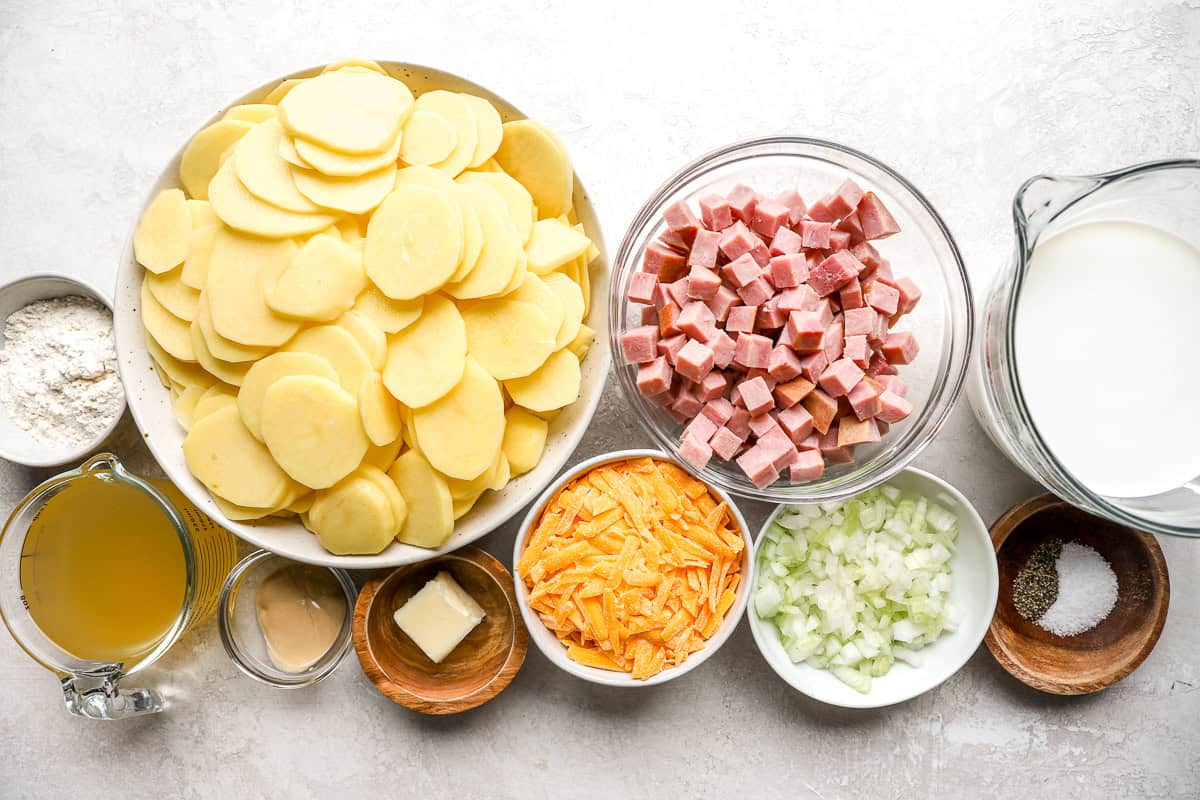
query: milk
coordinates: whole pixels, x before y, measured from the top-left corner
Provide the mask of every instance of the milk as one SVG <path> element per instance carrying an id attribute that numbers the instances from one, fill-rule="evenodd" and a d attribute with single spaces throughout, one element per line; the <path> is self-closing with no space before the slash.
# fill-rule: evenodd
<path id="1" fill-rule="evenodd" d="M 1174 489 L 1200 476 L 1200 251 L 1172 234 L 1137 222 L 1095 222 L 1073 227 L 1036 245 L 1018 304 L 1015 331 L 1015 357 L 1021 388 L 1038 432 L 1060 463 L 1092 492 L 1115 498 L 1147 497 Z"/>

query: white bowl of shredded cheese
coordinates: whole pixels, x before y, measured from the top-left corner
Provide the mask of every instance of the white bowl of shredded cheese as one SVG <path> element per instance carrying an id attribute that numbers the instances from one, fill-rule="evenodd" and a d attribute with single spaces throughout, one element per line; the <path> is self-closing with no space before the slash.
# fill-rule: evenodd
<path id="1" fill-rule="evenodd" d="M 117 369 L 109 300 L 98 290 L 76 279 L 50 274 L 30 275 L 0 287 L 0 458 L 32 467 L 51 467 L 81 460 L 107 440 L 122 418 L 126 403 Z"/>

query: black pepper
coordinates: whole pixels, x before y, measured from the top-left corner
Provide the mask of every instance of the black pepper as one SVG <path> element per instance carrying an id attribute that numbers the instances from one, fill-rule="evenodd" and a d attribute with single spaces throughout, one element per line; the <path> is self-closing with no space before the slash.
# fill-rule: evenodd
<path id="1" fill-rule="evenodd" d="M 1013 581 L 1012 592 L 1014 606 L 1021 617 L 1035 624 L 1058 597 L 1058 579 L 1056 562 L 1064 544 L 1058 537 L 1042 543 L 1034 550 Z"/>

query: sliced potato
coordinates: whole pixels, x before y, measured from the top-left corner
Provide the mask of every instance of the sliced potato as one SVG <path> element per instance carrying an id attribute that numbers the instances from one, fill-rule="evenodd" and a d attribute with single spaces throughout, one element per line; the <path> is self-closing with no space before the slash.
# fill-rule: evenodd
<path id="1" fill-rule="evenodd" d="M 553 218 L 565 213 L 572 207 L 573 171 L 564 148 L 549 128 L 536 121 L 526 119 L 507 122 L 503 126 L 503 138 L 494 157 L 502 169 L 525 187 L 532 197 L 540 218 Z"/>
<path id="2" fill-rule="evenodd" d="M 183 283 L 181 278 L 182 268 L 177 268 L 168 272 L 158 274 L 148 273 L 144 278 L 150 292 L 168 312 L 186 322 L 191 322 L 196 317 L 199 294 L 197 290 Z"/>
<path id="3" fill-rule="evenodd" d="M 386 548 L 393 538 L 394 522 L 394 511 L 387 497 L 380 488 L 368 479 L 357 475 L 347 477 L 332 488 L 317 494 L 307 514 L 309 526 L 317 536 L 322 546 L 332 553 L 340 555 L 361 554 L 375 554 Z"/>
<path id="4" fill-rule="evenodd" d="M 536 274 L 545 275 L 573 261 L 586 253 L 590 240 L 570 226 L 556 219 L 543 219 L 536 223 L 530 240 L 525 246 L 525 251 L 529 260 L 529 269 Z"/>
<path id="5" fill-rule="evenodd" d="M 147 207 L 140 218 L 133 237 L 134 256 L 138 263 L 153 273 L 162 273 L 173 269 L 183 263 L 188 253 L 188 247 L 192 226 L 192 217 L 185 194 L 178 189 L 167 189 L 159 192 Z"/>
<path id="6" fill-rule="evenodd" d="M 267 288 L 265 296 L 267 305 L 276 313 L 291 317 L 315 321 L 332 321 L 351 308 L 367 283 L 360 249 L 346 244 L 338 235 L 319 234 L 309 239 L 296 253 L 291 262 L 275 282 Z"/>
<path id="7" fill-rule="evenodd" d="M 449 121 L 456 133 L 454 148 L 447 157 L 432 165 L 452 177 L 456 176 L 468 166 L 474 157 L 477 141 L 477 122 L 464 96 L 457 93 L 443 90 L 435 90 L 426 92 L 416 99 L 413 110 L 433 112 Z"/>
<path id="8" fill-rule="evenodd" d="M 376 446 L 382 446 L 395 441 L 402 435 L 402 421 L 398 404 L 394 397 L 386 390 L 378 374 L 372 374 L 365 378 L 358 397 L 359 407 L 363 426 L 369 440 Z"/>
<path id="9" fill-rule="evenodd" d="M 469 171 L 461 174 L 455 180 L 460 183 L 479 183 L 489 186 L 497 192 L 504 202 L 510 219 L 515 226 L 522 246 L 526 244 L 532 235 L 533 227 L 537 219 L 537 210 L 529 193 L 520 183 L 502 171 L 490 172 Z"/>
<path id="10" fill-rule="evenodd" d="M 203 386 L 187 386 L 172 403 L 172 408 L 176 418 L 185 431 L 189 429 L 192 423 L 192 416 L 197 403 L 206 390 Z"/>
<path id="11" fill-rule="evenodd" d="M 393 538 L 399 533 L 407 517 L 407 504 L 402 494 L 394 481 L 382 470 L 369 464 L 364 463 L 355 471 L 354 475 L 367 479 L 379 488 L 387 498 L 393 511 L 394 523 L 392 534 Z"/>
<path id="12" fill-rule="evenodd" d="M 249 362 L 226 362 L 214 357 L 209 351 L 198 323 L 194 322 L 190 326 L 189 331 L 192 347 L 198 361 L 202 367 L 223 382 L 239 387 L 251 365 Z"/>
<path id="13" fill-rule="evenodd" d="M 246 427 L 255 438 L 262 439 L 261 427 L 263 398 L 268 388 L 281 378 L 299 375 L 312 375 L 336 382 L 339 376 L 327 359 L 311 353 L 297 352 L 278 352 L 270 355 L 254 363 L 247 372 L 237 394 L 237 403 L 240 415 Z"/>
<path id="14" fill-rule="evenodd" d="M 558 297 L 564 310 L 563 319 L 557 332 L 555 349 L 562 349 L 572 342 L 578 334 L 584 311 L 584 303 L 582 294 L 578 285 L 566 276 L 560 273 L 551 273 L 543 278 L 545 283 Z"/>
<path id="15" fill-rule="evenodd" d="M 192 421 L 193 425 L 200 420 L 214 412 L 236 404 L 236 389 L 224 383 L 218 382 L 206 388 L 198 399 L 192 413 Z"/>
<path id="16" fill-rule="evenodd" d="M 369 317 L 356 311 L 350 310 L 341 315 L 335 323 L 346 329 L 355 339 L 368 357 L 373 369 L 380 371 L 384 368 L 387 356 L 387 339 L 382 329 Z"/>
<path id="17" fill-rule="evenodd" d="M 242 232 L 271 239 L 283 239 L 317 232 L 334 223 L 334 216 L 324 213 L 300 214 L 284 210 L 258 199 L 243 186 L 233 171 L 234 160 L 230 159 L 220 166 L 210 185 L 209 200 L 215 212 L 226 225 Z"/>
<path id="18" fill-rule="evenodd" d="M 410 299 L 438 290 L 455 271 L 462 257 L 464 232 L 462 214 L 456 194 L 451 188 L 441 190 L 405 182 L 397 186 L 382 202 L 368 224 L 364 261 L 368 276 L 383 293 L 395 299 Z"/>
<path id="19" fill-rule="evenodd" d="M 418 165 L 410 165 L 398 170 L 396 178 L 396 187 L 403 185 L 416 185 L 434 189 L 436 191 L 443 191 L 452 192 L 455 181 L 445 173 L 430 166 Z"/>
<path id="20" fill-rule="evenodd" d="M 151 293 L 147 280 L 143 279 L 141 290 L 141 318 L 146 332 L 169 354 L 182 361 L 194 363 L 197 359 L 192 347 L 188 324 L 165 309 Z"/>
<path id="21" fill-rule="evenodd" d="M 369 71 L 338 69 L 310 79 L 291 90 L 279 103 L 279 117 L 285 128 L 292 134 L 315 142 L 329 149 L 350 154 L 371 154 L 386 150 L 396 137 L 413 104 L 412 92 L 401 81 Z"/>
<path id="22" fill-rule="evenodd" d="M 188 251 L 181 272 L 181 279 L 184 284 L 198 290 L 203 290 L 207 282 L 208 265 L 210 260 L 212 245 L 216 235 L 223 227 L 219 220 L 215 224 L 193 229 L 189 236 Z"/>
<path id="23" fill-rule="evenodd" d="M 185 386 L 200 386 L 207 387 L 216 383 L 216 379 L 196 363 L 182 361 L 168 353 L 148 334 L 145 338 L 147 349 L 156 368 L 167 376 L 168 380 L 164 385 L 175 382 Z"/>
<path id="24" fill-rule="evenodd" d="M 289 164 L 306 169 L 312 168 L 310 164 L 300 156 L 296 146 L 296 140 L 285 133 L 279 140 L 278 155 Z"/>
<path id="25" fill-rule="evenodd" d="M 454 303 L 439 295 L 430 295 L 425 300 L 424 311 L 416 322 L 391 337 L 382 380 L 389 391 L 401 402 L 411 407 L 425 406 L 437 400 L 450 391 L 462 378 L 467 356 L 467 338 L 465 325 L 461 315 Z"/>
<path id="26" fill-rule="evenodd" d="M 181 155 L 179 177 L 184 189 L 192 199 L 207 200 L 210 184 L 218 171 L 222 154 L 231 148 L 239 139 L 253 128 L 254 124 L 246 121 L 227 119 L 212 124 L 202 130 L 191 139 Z"/>
<path id="27" fill-rule="evenodd" d="M 483 234 L 483 245 L 475 265 L 461 281 L 445 286 L 445 292 L 458 299 L 474 299 L 499 295 L 512 282 L 521 260 L 521 250 L 516 231 L 508 218 L 499 195 L 488 187 L 476 184 L 463 184 L 464 193 L 470 196 L 478 215 Z"/>
<path id="28" fill-rule="evenodd" d="M 450 477 L 468 480 L 476 477 L 491 465 L 500 447 L 504 428 L 504 402 L 498 383 L 468 354 L 462 379 L 444 396 L 427 406 L 413 410 L 413 425 L 422 452 L 436 470 Z M 577 367 L 578 363 L 572 355 L 571 360 Z"/>
<path id="29" fill-rule="evenodd" d="M 510 470 L 506 457 L 502 450 L 498 450 L 492 464 L 475 478 L 470 480 L 461 480 L 453 478 L 445 478 L 453 500 L 458 501 L 477 497 L 487 490 L 500 490 L 507 484 L 510 474 Z"/>
<path id="30" fill-rule="evenodd" d="M 557 333 L 564 317 L 564 306 L 557 293 L 553 290 L 538 276 L 531 273 L 527 273 L 519 286 L 511 292 L 503 296 L 507 299 L 528 302 L 537 306 L 548 318 Z"/>
<path id="31" fill-rule="evenodd" d="M 260 101 L 265 104 L 278 104 L 292 90 L 309 79 L 303 78 L 296 78 L 294 79 L 286 79 L 282 81 Z"/>
<path id="32" fill-rule="evenodd" d="M 478 262 L 484 243 L 484 235 L 481 223 L 473 202 L 466 191 L 456 184 L 455 189 L 459 194 L 460 206 L 462 212 L 464 228 L 463 250 L 458 266 L 450 277 L 448 282 L 455 282 L 460 281 L 468 275 Z"/>
<path id="33" fill-rule="evenodd" d="M 546 412 L 559 409 L 573 402 L 578 398 L 581 382 L 580 362 L 571 351 L 563 349 L 552 354 L 542 366 L 529 376 L 506 381 L 505 388 L 516 404 L 535 412 Z"/>
<path id="34" fill-rule="evenodd" d="M 364 457 L 363 464 L 373 466 L 383 471 L 387 472 L 395 461 L 403 447 L 403 440 L 399 437 L 393 441 L 383 445 L 372 445 Z"/>
<path id="35" fill-rule="evenodd" d="M 266 447 L 246 430 L 235 407 L 230 406 L 213 412 L 195 421 L 183 444 L 184 455 L 191 473 L 213 493 L 237 505 L 264 508 L 274 507 L 284 499 L 292 482 L 275 461 Z"/>
<path id="36" fill-rule="evenodd" d="M 273 104 L 261 103 L 254 103 L 234 106 L 224 113 L 222 120 L 238 120 L 258 124 L 273 119 L 277 110 Z"/>
<path id="37" fill-rule="evenodd" d="M 537 369 L 555 349 L 555 339 L 558 329 L 538 306 L 522 301 L 503 298 L 473 304 L 461 311 L 467 334 L 468 351 L 493 378 L 501 380 L 525 376 Z"/>
<path id="38" fill-rule="evenodd" d="M 334 225 L 345 242 L 359 246 L 364 242 L 366 234 L 366 226 L 369 221 L 369 215 L 349 215 L 341 217 Z"/>
<path id="39" fill-rule="evenodd" d="M 500 144 L 503 136 L 502 120 L 499 113 L 491 102 L 483 98 L 464 93 L 460 95 L 467 104 L 476 122 L 477 141 L 469 166 L 476 169 L 493 157 Z"/>
<path id="40" fill-rule="evenodd" d="M 294 150 L 303 163 L 299 166 L 308 166 L 325 175 L 344 178 L 361 176 L 381 170 L 389 166 L 395 166 L 400 154 L 403 137 L 397 137 L 390 147 L 379 153 L 367 155 L 351 155 L 328 149 L 308 140 L 300 138 L 294 140 Z"/>
<path id="41" fill-rule="evenodd" d="M 295 257 L 296 245 L 290 240 L 271 241 L 244 235 L 228 230 L 221 230 L 214 239 L 205 291 L 214 329 L 223 337 L 244 345 L 272 347 L 281 345 L 294 335 L 300 326 L 299 322 L 274 313 L 266 303 L 266 287 L 273 285 Z"/>
<path id="42" fill-rule="evenodd" d="M 220 220 L 212 210 L 211 205 L 207 200 L 188 199 L 187 204 L 191 218 L 193 231 L 214 225 L 220 224 Z"/>
<path id="43" fill-rule="evenodd" d="M 565 348 L 570 351 L 582 362 L 590 349 L 595 334 L 594 330 L 585 324 L 581 324 L 575 338 Z"/>
<path id="44" fill-rule="evenodd" d="M 357 395 L 365 377 L 374 372 L 370 360 L 355 338 L 344 328 L 337 325 L 328 324 L 305 329 L 283 347 L 282 352 L 302 352 L 321 356 L 331 365 L 337 374 L 340 386 L 352 395 Z"/>
<path id="45" fill-rule="evenodd" d="M 280 156 L 280 140 L 286 138 L 281 126 L 275 118 L 258 125 L 235 144 L 232 158 L 234 174 L 246 190 L 260 200 L 283 210 L 307 214 L 320 213 L 322 209 L 300 192 L 292 178 L 291 165 Z"/>
<path id="46" fill-rule="evenodd" d="M 454 152 L 457 141 L 457 133 L 453 123 L 440 113 L 417 109 L 411 114 L 404 126 L 399 153 L 400 160 L 410 165 L 432 165 L 446 159 Z"/>
<path id="47" fill-rule="evenodd" d="M 505 413 L 506 425 L 502 443 L 502 449 L 513 477 L 521 475 L 533 469 L 540 460 L 545 447 L 549 423 L 520 406 L 511 406 Z"/>
<path id="48" fill-rule="evenodd" d="M 352 472 L 361 462 L 369 445 L 354 396 L 344 390 L 334 381 L 313 375 L 289 375 L 274 381 L 263 395 L 261 425 L 263 441 L 278 464 L 291 478 L 313 489 L 329 488 Z"/>
<path id="49" fill-rule="evenodd" d="M 206 293 L 200 292 L 195 320 L 206 343 L 207 349 L 212 356 L 223 361 L 235 363 L 255 361 L 265 356 L 271 351 L 271 347 L 250 346 L 237 343 L 218 334 L 213 327 L 210 310 Z"/>
<path id="50" fill-rule="evenodd" d="M 452 506 L 453 519 L 456 521 L 464 516 L 471 511 L 474 506 L 482 496 L 482 493 L 460 499 L 452 499 Z"/>
<path id="51" fill-rule="evenodd" d="M 400 455 L 388 471 L 406 501 L 408 513 L 405 522 L 396 538 L 400 542 L 426 548 L 436 548 L 443 544 L 453 532 L 453 504 L 449 489 L 444 480 L 417 451 L 410 450 Z"/>
<path id="52" fill-rule="evenodd" d="M 378 327 L 386 333 L 397 333 L 415 322 L 420 316 L 424 307 L 425 297 L 420 297 L 409 300 L 395 300 L 386 296 L 373 286 L 368 286 L 358 297 L 353 307 L 354 310 L 372 319 Z"/>
<path id="53" fill-rule="evenodd" d="M 394 187 L 397 164 L 392 163 L 373 172 L 353 177 L 332 177 L 313 170 L 291 169 L 295 185 L 301 193 L 321 207 L 351 214 L 364 214 L 376 208 Z"/>

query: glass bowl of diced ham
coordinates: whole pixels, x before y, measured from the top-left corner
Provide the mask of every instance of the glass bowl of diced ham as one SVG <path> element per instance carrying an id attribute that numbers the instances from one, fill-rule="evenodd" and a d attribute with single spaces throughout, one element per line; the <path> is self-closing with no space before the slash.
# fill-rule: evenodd
<path id="1" fill-rule="evenodd" d="M 911 462 L 936 435 L 962 389 L 973 331 L 971 291 L 959 251 L 943 220 L 917 189 L 892 169 L 869 156 L 834 143 L 796 137 L 773 137 L 737 143 L 704 156 L 677 172 L 641 207 L 616 256 L 610 293 L 611 340 L 620 383 L 647 431 L 705 479 L 739 495 L 786 502 L 818 502 L 845 498 L 886 480 Z"/>

